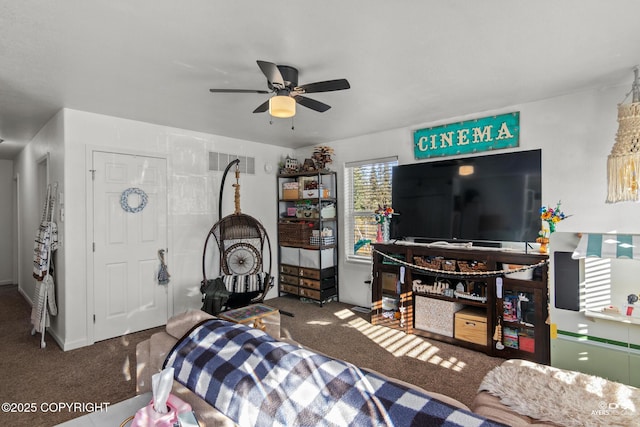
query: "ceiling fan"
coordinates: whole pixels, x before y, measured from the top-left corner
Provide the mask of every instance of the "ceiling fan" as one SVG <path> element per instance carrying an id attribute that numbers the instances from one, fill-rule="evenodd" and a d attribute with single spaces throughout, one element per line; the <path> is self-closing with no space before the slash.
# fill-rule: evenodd
<path id="1" fill-rule="evenodd" d="M 283 65 L 277 65 L 270 62 L 257 60 L 257 64 L 267 79 L 268 90 L 232 89 L 209 89 L 214 93 L 251 93 L 266 94 L 273 93 L 274 95 L 255 109 L 252 113 L 260 113 L 268 111 L 273 117 L 285 118 L 294 116 L 296 103 L 318 112 L 324 112 L 331 108 L 328 104 L 304 96 L 305 94 L 343 90 L 351 88 L 349 82 L 345 79 L 340 79 L 317 82 L 298 86 L 298 70 L 294 67 Z"/>

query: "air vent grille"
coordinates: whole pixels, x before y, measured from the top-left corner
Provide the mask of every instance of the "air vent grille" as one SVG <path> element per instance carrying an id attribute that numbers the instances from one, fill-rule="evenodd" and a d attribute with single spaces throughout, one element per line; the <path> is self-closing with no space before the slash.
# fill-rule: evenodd
<path id="1" fill-rule="evenodd" d="M 214 152 L 209 152 L 209 171 L 223 171 L 229 163 L 236 159 L 240 160 L 238 166 L 241 173 L 255 175 L 255 158 L 246 156 L 241 156 L 230 154 Z"/>

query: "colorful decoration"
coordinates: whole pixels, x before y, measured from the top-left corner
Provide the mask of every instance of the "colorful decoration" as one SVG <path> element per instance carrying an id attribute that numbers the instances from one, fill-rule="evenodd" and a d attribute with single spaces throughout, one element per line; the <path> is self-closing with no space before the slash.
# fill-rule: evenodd
<path id="1" fill-rule="evenodd" d="M 142 211 L 146 206 L 148 201 L 148 197 L 146 193 L 142 189 L 138 188 L 128 188 L 122 192 L 120 202 L 122 209 L 127 212 L 132 213 L 137 213 Z M 129 203 L 129 196 L 133 194 L 137 195 L 139 198 L 139 204 L 136 206 L 131 206 Z"/>
<path id="2" fill-rule="evenodd" d="M 378 224 L 376 240 L 378 242 L 390 241 L 390 222 L 392 217 L 395 213 L 392 207 L 387 205 L 381 206 L 379 205 L 377 210 L 374 213 L 375 219 L 377 224 Z"/>
<path id="3" fill-rule="evenodd" d="M 540 253 L 548 253 L 548 246 L 550 235 L 556 231 L 556 224 L 561 221 L 571 216 L 563 213 L 560 208 L 562 202 L 558 201 L 555 208 L 552 207 L 542 206 L 540 212 L 540 217 L 542 221 L 542 228 L 538 234 L 536 242 L 540 243 Z"/>
<path id="4" fill-rule="evenodd" d="M 386 205 L 382 206 L 379 205 L 377 210 L 374 212 L 375 216 L 375 219 L 377 223 L 381 224 L 385 222 L 390 221 L 392 217 L 395 213 L 392 207 Z"/>

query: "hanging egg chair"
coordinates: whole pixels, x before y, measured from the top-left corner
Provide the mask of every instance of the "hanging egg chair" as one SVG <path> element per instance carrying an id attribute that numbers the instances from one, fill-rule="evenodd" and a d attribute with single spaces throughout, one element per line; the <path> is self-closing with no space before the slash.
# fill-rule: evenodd
<path id="1" fill-rule="evenodd" d="M 272 262 L 271 247 L 269 237 L 263 225 L 256 218 L 240 212 L 240 193 L 238 160 L 233 160 L 225 170 L 221 184 L 219 210 L 219 220 L 210 229 L 205 240 L 202 260 L 203 286 L 210 284 L 216 279 L 220 279 L 224 284 L 224 288 L 215 297 L 224 297 L 226 302 L 212 311 L 222 311 L 262 302 L 272 285 L 273 279 L 271 274 Z M 229 169 L 235 164 L 236 168 L 235 199 L 235 210 L 233 214 L 221 218 L 221 206 L 225 179 Z M 217 257 L 218 265 L 218 278 L 207 277 L 207 265 L 212 256 Z"/>

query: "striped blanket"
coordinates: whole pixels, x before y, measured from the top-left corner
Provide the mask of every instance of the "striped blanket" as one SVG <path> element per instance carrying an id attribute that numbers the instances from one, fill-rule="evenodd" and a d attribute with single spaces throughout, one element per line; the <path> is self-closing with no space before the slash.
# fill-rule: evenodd
<path id="1" fill-rule="evenodd" d="M 166 358 L 164 367 L 174 367 L 176 380 L 241 426 L 466 426 L 491 426 L 498 425 L 470 412 L 454 407 L 403 385 L 395 383 L 346 362 L 334 359 L 276 340 L 259 330 L 217 319 L 211 319 L 200 324 L 178 342 Z"/>

